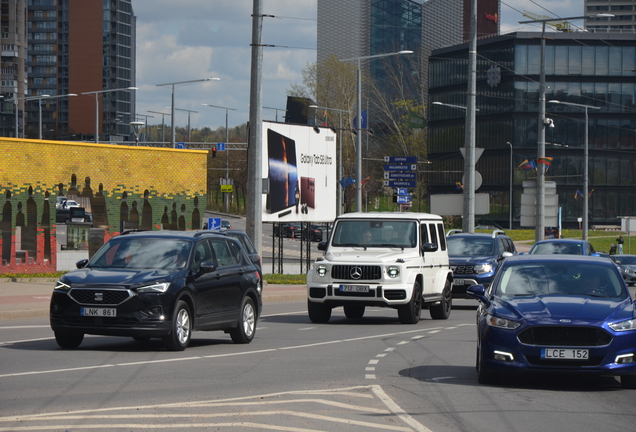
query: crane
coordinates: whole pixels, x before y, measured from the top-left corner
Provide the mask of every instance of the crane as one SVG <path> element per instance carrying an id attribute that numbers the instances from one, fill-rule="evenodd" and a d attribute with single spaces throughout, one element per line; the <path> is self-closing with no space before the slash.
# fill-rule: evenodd
<path id="1" fill-rule="evenodd" d="M 557 31 L 566 32 L 572 32 L 570 25 L 570 23 L 564 20 L 554 19 L 553 21 L 549 21 L 545 22 L 545 24 L 555 28 Z M 522 15 L 531 19 L 538 20 L 547 20 L 552 17 L 541 15 L 535 14 L 531 12 L 523 10 Z"/>

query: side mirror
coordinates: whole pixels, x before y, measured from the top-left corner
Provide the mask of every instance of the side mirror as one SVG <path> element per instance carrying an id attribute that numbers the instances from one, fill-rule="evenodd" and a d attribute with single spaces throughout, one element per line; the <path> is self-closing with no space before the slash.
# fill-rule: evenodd
<path id="1" fill-rule="evenodd" d="M 487 306 L 490 304 L 490 300 L 487 299 L 485 295 L 486 289 L 484 285 L 478 284 L 480 285 L 474 285 L 467 288 L 467 294 L 470 296 L 475 298 L 483 303 Z"/>
<path id="2" fill-rule="evenodd" d="M 79 269 L 84 268 L 88 262 L 90 260 L 86 259 L 79 260 L 81 261 L 76 262 L 76 268 Z"/>
<path id="3" fill-rule="evenodd" d="M 317 244 L 317 249 L 323 251 L 325 251 L 326 250 L 327 242 L 323 241 Z"/>
<path id="4" fill-rule="evenodd" d="M 503 252 L 501 257 L 499 258 L 502 259 L 513 256 L 513 253 L 506 251 L 504 252 Z"/>
<path id="5" fill-rule="evenodd" d="M 217 265 L 211 262 L 202 262 L 200 268 L 201 273 L 208 273 L 216 271 L 217 267 Z"/>
<path id="6" fill-rule="evenodd" d="M 438 250 L 438 248 L 437 244 L 431 243 L 424 243 L 421 248 L 422 250 L 422 252 L 434 252 Z"/>

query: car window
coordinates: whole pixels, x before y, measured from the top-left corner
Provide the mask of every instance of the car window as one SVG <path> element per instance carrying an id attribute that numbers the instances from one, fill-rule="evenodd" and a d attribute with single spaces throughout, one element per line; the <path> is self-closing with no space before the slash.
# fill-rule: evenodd
<path id="1" fill-rule="evenodd" d="M 239 264 L 240 261 L 235 253 L 233 253 L 229 246 L 227 241 L 223 239 L 212 239 L 210 243 L 217 261 L 218 268 L 226 267 Z"/>
<path id="2" fill-rule="evenodd" d="M 201 268 L 201 263 L 206 262 L 213 262 L 212 256 L 209 245 L 208 245 L 207 241 L 200 241 L 196 246 L 195 251 L 195 255 L 194 259 L 193 268 L 194 273 L 199 273 Z"/>
<path id="3" fill-rule="evenodd" d="M 447 238 L 449 255 L 458 256 L 468 256 L 481 255 L 490 256 L 494 255 L 494 239 L 487 237 L 481 237 L 451 236 Z"/>
<path id="4" fill-rule="evenodd" d="M 429 224 L 431 240 L 429 241 L 432 243 L 439 245 L 437 238 L 437 234 L 435 224 Z"/>
<path id="5" fill-rule="evenodd" d="M 531 251 L 532 254 L 565 254 L 582 255 L 581 243 L 553 242 L 544 243 L 536 244 Z"/>
<path id="6" fill-rule="evenodd" d="M 421 244 L 427 243 L 429 242 L 428 238 L 428 234 L 427 225 L 425 224 L 421 224 Z"/>
<path id="7" fill-rule="evenodd" d="M 183 267 L 189 256 L 191 248 L 190 242 L 179 240 L 160 238 L 118 236 L 118 237 L 110 241 L 96 253 L 89 263 L 89 267 L 110 268 L 153 269 L 178 269 Z"/>
<path id="8" fill-rule="evenodd" d="M 439 245 L 441 250 L 444 251 L 446 250 L 446 244 L 444 230 L 443 224 L 439 223 L 441 224 L 437 224 L 438 234 L 439 240 L 440 238 L 440 243 Z"/>

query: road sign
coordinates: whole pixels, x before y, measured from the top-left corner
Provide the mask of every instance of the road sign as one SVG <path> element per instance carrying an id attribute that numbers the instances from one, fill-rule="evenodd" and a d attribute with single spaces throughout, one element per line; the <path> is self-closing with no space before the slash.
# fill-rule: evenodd
<path id="1" fill-rule="evenodd" d="M 220 191 L 226 193 L 232 193 L 233 191 L 233 185 L 221 185 L 220 187 Z"/>
<path id="2" fill-rule="evenodd" d="M 221 218 L 207 218 L 207 229 L 212 230 L 221 230 Z"/>
<path id="3" fill-rule="evenodd" d="M 405 188 L 397 188 L 397 192 L 396 190 L 397 195 L 409 195 L 409 193 L 407 189 Z"/>
<path id="4" fill-rule="evenodd" d="M 179 142 L 178 144 L 177 142 L 176 148 L 179 149 L 184 149 L 186 148 L 186 144 L 183 142 Z"/>
<path id="5" fill-rule="evenodd" d="M 412 172 L 384 172 L 384 179 L 387 180 L 399 179 L 404 180 L 416 180 L 417 178 L 417 174 Z"/>
<path id="6" fill-rule="evenodd" d="M 417 169 L 417 165 L 415 164 L 407 164 L 403 165 L 397 164 L 385 164 L 384 167 L 384 171 L 416 171 Z"/>
<path id="7" fill-rule="evenodd" d="M 417 164 L 417 157 L 413 156 L 398 157 L 386 156 L 385 155 L 384 159 L 385 162 L 394 163 L 413 164 Z"/>
<path id="8" fill-rule="evenodd" d="M 389 180 L 385 180 L 384 182 L 384 186 L 387 187 L 398 187 L 415 188 L 417 182 L 415 181 L 409 181 Z"/>
<path id="9" fill-rule="evenodd" d="M 400 204 L 412 202 L 412 196 L 408 195 L 401 195 L 397 196 L 397 203 L 401 203 Z"/>
<path id="10" fill-rule="evenodd" d="M 226 144 L 224 143 L 217 143 L 216 145 L 217 151 L 225 151 L 226 149 Z"/>

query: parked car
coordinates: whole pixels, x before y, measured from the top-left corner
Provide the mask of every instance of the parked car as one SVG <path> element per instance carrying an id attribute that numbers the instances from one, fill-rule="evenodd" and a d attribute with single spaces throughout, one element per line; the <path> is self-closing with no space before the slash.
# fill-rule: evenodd
<path id="1" fill-rule="evenodd" d="M 447 241 L 450 266 L 453 271 L 453 298 L 470 298 L 466 292 L 467 288 L 472 285 L 481 284 L 488 287 L 500 263 L 507 257 L 518 254 L 516 248 L 511 238 L 505 235 L 504 231 L 494 230 L 490 233 L 464 233 L 459 230 L 450 230 L 447 234 L 446 243 Z"/>
<path id="2" fill-rule="evenodd" d="M 624 254 L 618 255 L 611 255 L 611 257 L 616 263 L 619 267 L 622 275 L 625 281 L 629 285 L 636 285 L 636 255 Z"/>
<path id="3" fill-rule="evenodd" d="M 469 288 L 468 293 L 478 299 L 481 304 L 477 313 L 477 356 L 476 361 L 478 381 L 483 384 L 495 382 L 502 374 L 525 373 L 590 374 L 620 376 L 623 388 L 636 388 L 636 313 L 634 303 L 616 265 L 607 259 L 599 257 L 562 255 L 534 255 L 508 257 L 502 264 L 490 287 L 476 285 Z"/>
<path id="4" fill-rule="evenodd" d="M 262 263 L 261 258 L 258 254 L 249 236 L 245 232 L 238 230 L 225 230 L 220 232 L 224 234 L 239 240 L 245 251 L 252 262 L 258 269 L 262 274 Z"/>
<path id="5" fill-rule="evenodd" d="M 112 238 L 89 260 L 82 260 L 77 263 L 78 269 L 65 274 L 56 283 L 50 303 L 50 323 L 59 346 L 66 349 L 78 348 L 86 334 L 116 336 L 128 336 L 139 341 L 162 337 L 164 346 L 170 350 L 186 350 L 194 330 L 219 330 L 229 333 L 234 343 L 249 343 L 253 339 L 262 307 L 262 282 L 260 273 L 247 256 L 238 240 L 209 231 L 167 231 L 128 232 Z"/>
<path id="6" fill-rule="evenodd" d="M 227 220 L 222 220 L 221 223 L 221 229 L 223 230 L 232 229 L 232 227 L 231 223 Z"/>
<path id="7" fill-rule="evenodd" d="M 595 250 L 589 241 L 576 239 L 549 239 L 547 240 L 539 241 L 531 248 L 528 254 L 532 255 L 537 254 L 561 254 L 584 255 L 591 255 L 595 254 Z"/>
<path id="8" fill-rule="evenodd" d="M 59 224 L 63 223 L 67 224 L 73 221 L 73 219 L 78 219 L 84 222 L 92 222 L 92 214 L 88 212 L 85 212 L 85 209 L 81 207 L 70 207 L 64 208 L 56 209 L 56 223 Z"/>

